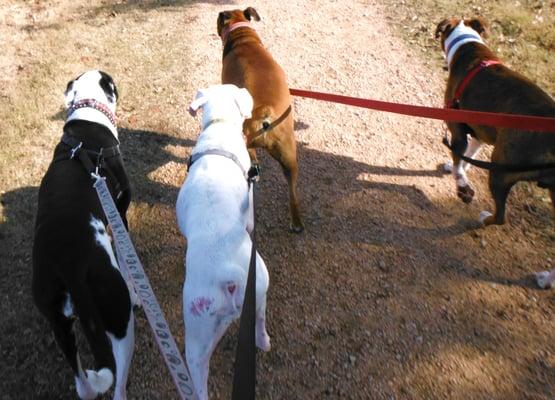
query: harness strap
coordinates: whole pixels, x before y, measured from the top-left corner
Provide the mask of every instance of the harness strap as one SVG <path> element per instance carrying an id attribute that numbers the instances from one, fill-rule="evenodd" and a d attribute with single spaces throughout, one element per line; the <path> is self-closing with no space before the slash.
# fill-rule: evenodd
<path id="1" fill-rule="evenodd" d="M 256 179 L 259 174 L 259 169 L 258 164 L 253 164 L 247 172 L 236 155 L 230 152 L 220 149 L 209 149 L 202 152 L 192 154 L 189 158 L 187 166 L 187 171 L 189 171 L 193 163 L 204 156 L 209 155 L 216 155 L 225 157 L 234 161 L 236 165 L 240 168 L 246 180 L 250 182 L 252 179 Z"/>
<path id="2" fill-rule="evenodd" d="M 468 72 L 468 73 L 465 77 L 456 88 L 453 98 L 446 104 L 446 108 L 456 108 L 464 91 L 473 78 L 482 70 L 490 66 L 502 64 L 500 61 L 494 60 L 483 60 L 478 65 Z"/>
<path id="3" fill-rule="evenodd" d="M 70 135 L 65 132 L 64 133 L 61 139 L 61 143 L 71 148 L 70 149 L 68 154 L 63 154 L 55 158 L 53 162 L 77 158 L 81 163 L 89 174 L 93 173 L 97 174 L 99 167 L 103 169 L 113 183 L 116 194 L 116 198 L 119 198 L 123 192 L 129 188 L 128 182 L 121 183 L 116 177 L 116 175 L 108 165 L 102 161 L 106 159 L 122 155 L 119 146 L 119 144 L 108 148 L 100 148 L 99 151 L 83 148 L 81 141 Z M 97 163 L 93 163 L 92 159 L 95 159 Z"/>

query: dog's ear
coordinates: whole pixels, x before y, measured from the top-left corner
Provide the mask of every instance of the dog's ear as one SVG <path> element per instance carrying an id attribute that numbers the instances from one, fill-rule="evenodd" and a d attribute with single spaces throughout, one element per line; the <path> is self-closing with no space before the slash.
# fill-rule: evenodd
<path id="1" fill-rule="evenodd" d="M 456 22 L 452 19 L 444 19 L 437 25 L 435 33 L 435 38 L 438 39 L 443 34 L 445 38 L 451 30 L 452 31 L 456 26 Z"/>
<path id="2" fill-rule="evenodd" d="M 198 110 L 200 108 L 204 106 L 208 100 L 206 93 L 202 90 L 198 90 L 194 100 L 193 101 L 190 105 L 188 109 L 188 113 L 189 112 L 191 116 L 195 117 Z"/>
<path id="3" fill-rule="evenodd" d="M 231 18 L 231 12 L 227 11 L 223 11 L 218 14 L 217 25 L 217 32 L 219 36 L 221 36 L 223 31 L 226 24 Z"/>
<path id="4" fill-rule="evenodd" d="M 250 21 L 252 17 L 255 21 L 259 21 L 261 20 L 259 15 L 256 10 L 252 7 L 247 7 L 243 12 L 244 15 L 246 19 Z"/>
<path id="5" fill-rule="evenodd" d="M 480 17 L 476 17 L 468 20 L 465 20 L 465 24 L 469 26 L 477 32 L 483 37 L 486 38 L 488 37 L 488 25 L 486 21 L 482 18 Z"/>
<path id="6" fill-rule="evenodd" d="M 246 88 L 236 88 L 235 99 L 236 102 L 243 118 L 246 119 L 250 118 L 252 116 L 253 102 L 252 97 Z"/>
<path id="7" fill-rule="evenodd" d="M 66 88 L 64 92 L 64 103 L 66 108 L 70 108 L 69 107 L 73 101 L 75 96 L 75 91 L 73 91 L 73 88 L 75 80 L 70 80 L 67 84 Z"/>
<path id="8" fill-rule="evenodd" d="M 103 71 L 99 71 L 101 78 L 99 82 L 100 85 L 106 95 L 107 99 L 112 103 L 115 103 L 118 98 L 118 93 L 117 88 L 111 76 Z"/>

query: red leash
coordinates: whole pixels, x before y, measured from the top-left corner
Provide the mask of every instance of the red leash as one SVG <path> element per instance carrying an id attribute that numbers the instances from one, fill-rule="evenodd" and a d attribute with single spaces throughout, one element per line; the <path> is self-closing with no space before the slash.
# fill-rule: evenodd
<path id="1" fill-rule="evenodd" d="M 438 108 L 395 103 L 351 97 L 339 95 L 295 89 L 290 89 L 291 95 L 316 99 L 331 102 L 360 107 L 412 116 L 478 125 L 484 125 L 536 131 L 555 132 L 555 118 L 508 114 Z"/>

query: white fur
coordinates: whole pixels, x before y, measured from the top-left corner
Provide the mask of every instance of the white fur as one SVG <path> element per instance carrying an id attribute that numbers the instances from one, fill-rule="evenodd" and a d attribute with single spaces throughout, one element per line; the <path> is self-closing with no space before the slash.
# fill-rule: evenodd
<path id="1" fill-rule="evenodd" d="M 134 318 L 133 311 L 131 310 L 127 327 L 126 334 L 122 339 L 119 339 L 110 333 L 107 334 L 111 341 L 112 345 L 112 349 L 116 365 L 116 385 L 114 391 L 114 400 L 126 400 L 126 385 L 133 352 L 134 342 Z"/>
<path id="2" fill-rule="evenodd" d="M 481 211 L 479 215 L 479 219 L 480 223 L 484 224 L 484 221 L 489 217 L 493 215 L 491 212 L 487 211 Z"/>
<path id="3" fill-rule="evenodd" d="M 87 370 L 85 373 L 82 367 L 79 355 L 77 352 L 77 358 L 78 374 L 75 378 L 76 384 L 76 388 L 78 395 L 81 399 L 88 400 L 95 399 L 98 395 L 106 392 L 112 384 L 114 378 L 112 373 L 109 369 L 105 368 L 102 369 L 97 372 L 92 370 Z"/>
<path id="4" fill-rule="evenodd" d="M 539 287 L 543 289 L 547 289 L 552 288 L 555 286 L 555 269 L 554 269 L 550 271 L 543 271 L 536 273 L 536 281 Z"/>
<path id="5" fill-rule="evenodd" d="M 112 112 L 115 116 L 116 108 L 116 100 L 109 99 L 98 83 L 102 77 L 99 71 L 93 70 L 85 73 L 78 78 L 64 95 L 65 108 L 69 108 L 71 104 L 84 99 L 94 99 L 101 103 L 105 104 Z M 109 128 L 116 138 L 118 138 L 117 129 L 106 115 L 96 109 L 90 108 L 81 108 L 76 110 L 67 118 L 66 122 L 73 120 L 85 120 L 101 124 Z"/>
<path id="6" fill-rule="evenodd" d="M 447 63 L 450 68 L 451 62 L 454 55 L 459 48 L 463 45 L 467 43 L 473 42 L 484 43 L 481 37 L 475 30 L 470 27 L 465 25 L 463 20 L 461 20 L 457 27 L 453 30 L 445 41 L 444 46 L 446 52 L 450 44 L 458 37 L 462 35 L 471 35 L 472 37 L 467 38 L 460 41 L 453 46 L 446 55 L 447 57 Z"/>
<path id="7" fill-rule="evenodd" d="M 74 310 L 73 303 L 69 294 L 70 293 L 66 293 L 66 299 L 63 305 L 62 310 L 63 314 L 68 318 L 73 316 L 74 314 Z"/>
<path id="8" fill-rule="evenodd" d="M 469 139 L 467 148 L 464 154 L 466 157 L 473 158 L 478 155 L 482 147 L 482 143 L 477 139 L 471 136 Z M 444 164 L 444 170 L 447 172 L 453 172 L 453 165 L 452 161 L 449 161 Z M 471 164 L 461 160 L 462 168 L 466 171 L 470 170 Z"/>
<path id="9" fill-rule="evenodd" d="M 208 399 L 207 384 L 210 357 L 215 347 L 231 322 L 239 317 L 243 301 L 252 243 L 247 230 L 252 226 L 252 195 L 241 169 L 231 159 L 217 155 L 206 155 L 197 160 L 191 167 L 177 200 L 177 220 L 181 231 L 187 240 L 186 265 L 186 278 L 183 290 L 186 358 L 198 398 L 204 400 Z M 209 149 L 220 149 L 233 153 L 245 169 L 251 164 L 242 133 L 243 120 L 250 115 L 253 105 L 251 97 L 245 89 L 239 89 L 232 85 L 218 85 L 199 91 L 190 108 L 193 113 L 203 107 L 202 131 L 193 150 L 193 154 Z M 265 327 L 266 294 L 269 283 L 269 277 L 263 259 L 257 253 L 256 262 L 256 331 L 257 346 L 264 350 L 270 350 L 270 340 Z"/>
<path id="10" fill-rule="evenodd" d="M 97 244 L 105 250 L 109 257 L 113 267 L 119 270 L 118 264 L 112 248 L 110 239 L 106 231 L 106 228 L 103 222 L 91 215 L 91 220 L 90 224 L 93 229 L 95 233 L 95 240 Z"/>

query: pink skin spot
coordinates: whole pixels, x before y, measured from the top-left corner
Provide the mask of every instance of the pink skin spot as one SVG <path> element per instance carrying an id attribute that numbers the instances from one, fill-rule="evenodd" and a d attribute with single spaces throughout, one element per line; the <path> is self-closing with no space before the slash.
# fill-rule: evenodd
<path id="1" fill-rule="evenodd" d="M 199 317 L 203 314 L 209 310 L 210 306 L 213 302 L 213 299 L 208 298 L 204 297 L 199 297 L 197 298 L 196 298 L 191 302 L 190 311 L 192 315 Z"/>
<path id="2" fill-rule="evenodd" d="M 227 287 L 227 291 L 228 289 L 229 293 L 233 295 L 233 293 L 234 293 L 236 289 L 236 285 L 234 284 L 229 284 Z"/>

